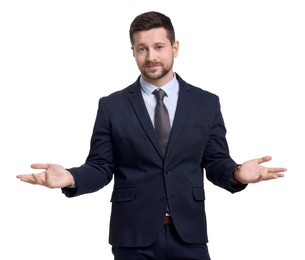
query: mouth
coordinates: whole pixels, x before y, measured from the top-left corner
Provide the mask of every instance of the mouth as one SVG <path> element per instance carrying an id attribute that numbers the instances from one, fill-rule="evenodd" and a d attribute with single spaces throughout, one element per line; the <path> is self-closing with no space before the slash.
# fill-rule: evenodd
<path id="1" fill-rule="evenodd" d="M 154 69 L 161 66 L 161 64 L 159 63 L 149 63 L 145 64 L 145 67 L 149 69 Z"/>

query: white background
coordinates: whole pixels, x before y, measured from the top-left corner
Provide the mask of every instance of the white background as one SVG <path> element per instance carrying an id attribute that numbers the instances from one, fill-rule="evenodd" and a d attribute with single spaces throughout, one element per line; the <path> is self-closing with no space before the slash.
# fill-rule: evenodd
<path id="1" fill-rule="evenodd" d="M 104 259 L 112 259 L 111 248 L 108 244 L 108 229 L 112 184 L 98 192 L 70 199 L 61 194 L 60 190 L 49 190 L 43 187 L 25 184 L 15 178 L 16 174 L 31 173 L 30 164 L 38 162 L 58 163 L 66 167 L 79 166 L 86 158 L 99 98 L 134 82 L 139 74 L 131 52 L 128 32 L 130 23 L 136 15 L 145 11 L 154 10 L 165 13 L 171 18 L 176 30 L 176 37 L 180 42 L 180 52 L 175 61 L 175 70 L 188 82 L 219 95 L 228 132 L 227 136 L 232 156 L 238 162 L 266 155 L 272 155 L 274 160 L 266 165 L 288 167 L 285 178 L 249 186 L 245 191 L 233 195 L 207 182 L 206 187 L 206 200 L 210 253 L 213 260 L 272 260 L 305 260 L 304 243 L 304 180 L 304 136 L 305 36 L 305 10 L 303 1 L 292 0 L 220 1 L 128 1 L 124 0 L 102 1 L 77 1 L 73 0 L 33 1 L 1 0 L 0 5 L 0 119 L 1 123 L 0 146 L 1 173 L 0 192 L 1 207 L 0 222 L 0 259 Z"/>

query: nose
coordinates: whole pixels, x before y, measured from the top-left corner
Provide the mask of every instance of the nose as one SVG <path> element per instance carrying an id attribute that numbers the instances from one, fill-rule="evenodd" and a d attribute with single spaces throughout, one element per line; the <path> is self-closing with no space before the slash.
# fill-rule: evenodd
<path id="1" fill-rule="evenodd" d="M 149 49 L 147 53 L 147 57 L 146 57 L 148 61 L 152 61 L 156 60 L 157 54 L 156 56 L 156 51 L 152 48 L 150 49 Z"/>

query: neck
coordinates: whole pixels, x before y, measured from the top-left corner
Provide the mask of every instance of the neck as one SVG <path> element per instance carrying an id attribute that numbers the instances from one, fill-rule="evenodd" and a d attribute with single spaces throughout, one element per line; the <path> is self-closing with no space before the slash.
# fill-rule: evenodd
<path id="1" fill-rule="evenodd" d="M 169 82 L 173 79 L 174 75 L 173 71 L 169 71 L 167 74 L 160 78 L 156 79 L 149 78 L 142 74 L 141 77 L 142 75 L 143 80 L 157 87 L 161 87 Z"/>

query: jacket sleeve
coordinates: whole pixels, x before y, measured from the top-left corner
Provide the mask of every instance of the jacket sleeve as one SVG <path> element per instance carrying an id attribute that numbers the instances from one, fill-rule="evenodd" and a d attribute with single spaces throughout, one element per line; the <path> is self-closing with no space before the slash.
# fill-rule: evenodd
<path id="1" fill-rule="evenodd" d="M 215 105 L 214 115 L 214 119 L 212 125 L 208 141 L 206 147 L 203 160 L 207 178 L 210 181 L 214 184 L 227 190 L 233 193 L 245 189 L 247 185 L 241 184 L 234 182 L 232 176 L 234 171 L 238 164 L 231 158 L 229 153 L 229 149 L 226 138 L 226 130 L 224 122 L 220 108 L 219 98 L 217 97 Z"/>

